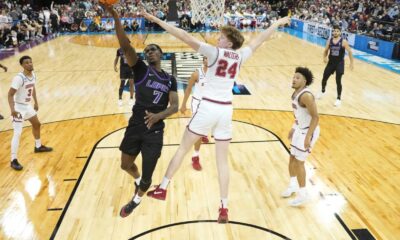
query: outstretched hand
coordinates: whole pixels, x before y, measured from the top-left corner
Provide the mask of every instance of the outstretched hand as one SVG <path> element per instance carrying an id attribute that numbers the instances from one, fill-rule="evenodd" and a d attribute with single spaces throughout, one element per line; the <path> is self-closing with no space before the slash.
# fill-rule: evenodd
<path id="1" fill-rule="evenodd" d="M 148 20 L 153 21 L 155 17 L 156 16 L 152 16 L 154 15 L 148 13 L 144 7 L 145 6 L 141 6 L 140 15 L 147 19 Z"/>

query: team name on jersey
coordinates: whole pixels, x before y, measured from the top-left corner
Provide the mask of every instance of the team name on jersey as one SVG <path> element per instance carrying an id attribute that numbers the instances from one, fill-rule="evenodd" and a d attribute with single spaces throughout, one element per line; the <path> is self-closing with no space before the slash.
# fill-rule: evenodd
<path id="1" fill-rule="evenodd" d="M 224 51 L 224 57 L 226 57 L 232 59 L 238 60 L 239 58 L 239 54 L 238 54 L 234 52 L 228 51 Z"/>
<path id="2" fill-rule="evenodd" d="M 169 80 L 168 86 L 161 83 L 155 81 L 149 80 L 148 82 L 147 80 L 146 87 L 148 87 L 154 89 L 159 90 L 163 92 L 168 93 L 171 86 L 170 87 L 171 83 Z"/>
<path id="3" fill-rule="evenodd" d="M 35 84 L 28 84 L 26 85 L 25 86 L 26 89 L 33 87 L 34 87 Z"/>

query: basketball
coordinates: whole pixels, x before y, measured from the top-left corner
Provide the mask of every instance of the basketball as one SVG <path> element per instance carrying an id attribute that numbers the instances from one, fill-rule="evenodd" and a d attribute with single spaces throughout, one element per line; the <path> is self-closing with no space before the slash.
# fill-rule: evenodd
<path id="1" fill-rule="evenodd" d="M 118 1 L 119 0 L 99 0 L 99 1 L 101 4 L 110 5 L 116 4 Z"/>

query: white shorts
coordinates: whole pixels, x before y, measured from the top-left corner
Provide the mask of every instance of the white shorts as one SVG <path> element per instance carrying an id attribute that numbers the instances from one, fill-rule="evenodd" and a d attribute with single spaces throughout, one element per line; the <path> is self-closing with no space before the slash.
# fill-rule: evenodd
<path id="1" fill-rule="evenodd" d="M 290 146 L 291 146 L 290 153 L 293 156 L 298 160 L 303 161 L 305 161 L 307 157 L 311 151 L 312 148 L 315 144 L 318 138 L 320 133 L 320 129 L 318 125 L 314 132 L 311 139 L 310 147 L 309 149 L 305 149 L 304 144 L 305 138 L 307 134 L 308 129 L 303 129 L 305 130 L 299 129 L 295 129 L 294 134 L 293 132 L 292 140 Z"/>
<path id="2" fill-rule="evenodd" d="M 188 130 L 195 134 L 202 136 L 207 136 L 211 130 L 212 134 L 215 140 L 224 141 L 231 140 L 232 136 L 232 118 L 233 108 L 232 104 L 223 104 L 209 101 L 202 99 L 198 105 L 197 110 L 193 115 L 188 125 Z"/>
<path id="3" fill-rule="evenodd" d="M 18 112 L 21 114 L 21 118 L 14 118 L 13 121 L 15 122 L 19 122 L 25 120 L 27 120 L 35 116 L 37 113 L 30 104 L 25 104 L 15 103 L 14 108 L 16 109 L 14 110 Z"/>
<path id="4" fill-rule="evenodd" d="M 195 113 L 196 113 L 201 100 L 194 97 L 192 97 L 191 105 L 192 117 L 193 117 Z"/>

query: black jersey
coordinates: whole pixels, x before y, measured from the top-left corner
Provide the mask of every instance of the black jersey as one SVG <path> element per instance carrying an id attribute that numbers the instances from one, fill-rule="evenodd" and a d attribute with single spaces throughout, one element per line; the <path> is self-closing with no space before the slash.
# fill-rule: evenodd
<path id="1" fill-rule="evenodd" d="M 158 71 L 152 67 L 147 65 L 140 59 L 138 59 L 136 64 L 133 66 L 135 86 L 136 92 L 135 97 L 136 99 L 134 107 L 133 105 L 134 123 L 143 123 L 146 110 L 153 113 L 157 113 L 163 111 L 168 107 L 169 101 L 169 91 L 177 91 L 177 83 L 175 77 L 170 75 L 164 71 L 160 72 L 156 72 Z"/>
<path id="2" fill-rule="evenodd" d="M 334 63 L 339 63 L 343 61 L 344 59 L 345 53 L 345 49 L 343 46 L 343 40 L 341 37 L 339 40 L 335 45 L 333 42 L 333 38 L 330 39 L 329 47 L 330 51 L 329 56 L 329 63 L 333 64 Z"/>
<path id="3" fill-rule="evenodd" d="M 127 62 L 127 60 L 124 54 L 122 49 L 120 47 L 117 51 L 116 56 L 119 57 L 120 57 L 120 69 L 130 69 L 130 67 Z"/>

